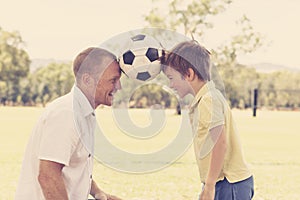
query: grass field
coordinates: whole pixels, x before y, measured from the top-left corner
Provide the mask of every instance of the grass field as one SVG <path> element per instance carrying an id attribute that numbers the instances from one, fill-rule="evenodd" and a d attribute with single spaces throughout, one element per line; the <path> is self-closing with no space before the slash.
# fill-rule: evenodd
<path id="1" fill-rule="evenodd" d="M 258 111 L 258 116 L 255 118 L 251 117 L 251 111 L 242 111 L 234 110 L 233 112 L 239 129 L 246 158 L 249 163 L 254 175 L 255 181 L 255 200 L 295 200 L 300 199 L 300 150 L 299 146 L 300 136 L 300 112 L 268 111 Z M 98 162 L 95 162 L 94 169 L 94 178 L 105 191 L 115 194 L 127 200 L 190 200 L 195 199 L 200 190 L 199 178 L 192 147 L 187 150 L 183 156 L 170 166 L 156 172 L 145 174 L 132 174 L 116 171 L 104 166 Z M 20 171 L 21 164 L 25 147 L 32 129 L 42 111 L 42 108 L 30 108 L 0 107 L 0 200 L 9 200 L 13 199 Z M 97 109 L 98 118 L 109 135 L 111 142 L 127 151 L 139 152 L 142 151 L 153 151 L 158 148 L 162 147 L 173 137 L 177 130 L 180 117 L 173 114 L 173 111 L 168 111 L 166 128 L 161 135 L 156 136 L 148 140 L 140 141 L 120 134 L 111 117 L 111 111 L 108 109 Z M 133 120 L 140 124 L 149 122 L 149 118 L 140 110 L 136 110 L 131 113 Z"/>

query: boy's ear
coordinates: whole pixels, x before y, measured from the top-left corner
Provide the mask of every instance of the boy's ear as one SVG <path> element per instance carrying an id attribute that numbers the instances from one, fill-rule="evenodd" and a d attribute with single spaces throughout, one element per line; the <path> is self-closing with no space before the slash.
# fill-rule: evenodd
<path id="1" fill-rule="evenodd" d="M 188 68 L 188 74 L 185 76 L 186 80 L 191 81 L 193 81 L 194 80 L 196 75 L 195 74 L 194 70 L 192 68 Z"/>

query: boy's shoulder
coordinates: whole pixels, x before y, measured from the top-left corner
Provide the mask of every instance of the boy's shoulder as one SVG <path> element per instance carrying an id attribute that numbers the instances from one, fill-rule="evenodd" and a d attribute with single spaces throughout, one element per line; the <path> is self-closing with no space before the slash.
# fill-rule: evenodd
<path id="1" fill-rule="evenodd" d="M 222 113 L 224 114 L 230 111 L 230 108 L 228 103 L 224 96 L 217 90 L 209 90 L 202 96 L 197 105 L 198 109 L 203 110 L 210 111 L 208 112 Z"/>

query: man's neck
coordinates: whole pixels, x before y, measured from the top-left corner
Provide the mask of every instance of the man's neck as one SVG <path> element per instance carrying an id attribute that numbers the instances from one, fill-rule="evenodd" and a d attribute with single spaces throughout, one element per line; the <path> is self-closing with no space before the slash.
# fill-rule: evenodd
<path id="1" fill-rule="evenodd" d="M 88 89 L 85 89 L 84 86 L 80 85 L 81 84 L 76 84 L 76 85 L 81 91 L 85 96 L 89 102 L 93 109 L 95 109 L 95 105 L 93 96 L 89 94 Z"/>

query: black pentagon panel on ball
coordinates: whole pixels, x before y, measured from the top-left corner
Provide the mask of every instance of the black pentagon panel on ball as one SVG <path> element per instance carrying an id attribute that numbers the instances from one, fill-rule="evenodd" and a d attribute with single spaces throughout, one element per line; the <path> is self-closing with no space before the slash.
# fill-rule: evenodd
<path id="1" fill-rule="evenodd" d="M 135 55 L 129 50 L 123 54 L 123 58 L 124 64 L 132 65 L 133 61 L 134 61 Z"/>
<path id="2" fill-rule="evenodd" d="M 150 72 L 145 71 L 147 72 L 140 72 L 138 73 L 136 78 L 139 80 L 146 81 L 147 80 L 152 76 L 148 73 Z"/>
<path id="3" fill-rule="evenodd" d="M 131 36 L 132 41 L 139 41 L 144 40 L 145 36 L 146 35 L 141 34 L 137 34 L 139 35 L 136 35 L 132 37 Z"/>
<path id="4" fill-rule="evenodd" d="M 152 62 L 158 59 L 159 57 L 158 50 L 155 48 L 148 48 L 147 53 L 146 51 L 146 56 L 150 61 L 151 62 Z"/>

